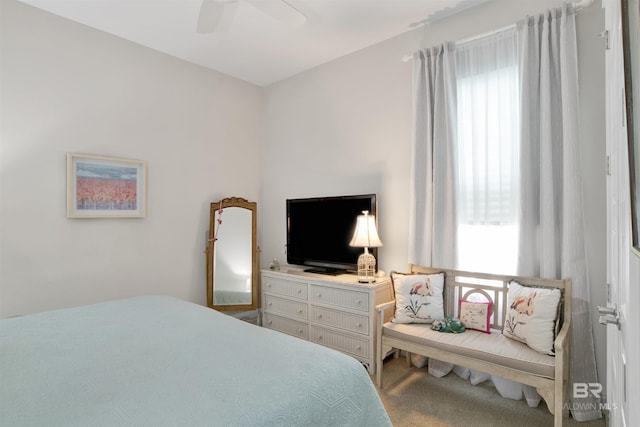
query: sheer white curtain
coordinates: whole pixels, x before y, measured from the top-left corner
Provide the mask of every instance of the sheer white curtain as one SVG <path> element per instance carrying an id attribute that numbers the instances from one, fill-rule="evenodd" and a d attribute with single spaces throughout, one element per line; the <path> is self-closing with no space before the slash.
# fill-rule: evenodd
<path id="1" fill-rule="evenodd" d="M 464 270 L 511 274 L 516 272 L 518 182 L 519 95 L 518 50 L 516 27 L 491 36 L 474 40 L 457 46 L 455 54 L 457 93 L 457 188 L 458 214 L 457 267 Z"/>
<path id="2" fill-rule="evenodd" d="M 412 155 L 410 199 L 410 229 L 409 262 L 421 265 L 430 265 L 453 268 L 456 261 L 455 247 L 456 237 L 456 205 L 454 189 L 456 180 L 454 172 L 456 129 L 455 125 L 456 103 L 455 64 L 450 44 L 414 52 L 414 132 L 412 146 Z"/>
<path id="3" fill-rule="evenodd" d="M 461 45 L 448 44 L 416 52 L 414 58 L 414 136 L 412 148 L 412 165 L 409 262 L 418 264 L 499 273 L 516 273 L 517 233 L 519 104 L 517 34 L 515 28 Z"/>
<path id="4" fill-rule="evenodd" d="M 521 105 L 521 188 L 519 253 L 518 274 L 551 278 L 572 278 L 572 296 L 570 383 L 597 383 L 595 356 L 589 309 L 590 301 L 584 234 L 581 169 L 578 135 L 578 79 L 575 17 L 571 5 L 533 17 L 528 17 L 520 30 L 523 42 L 522 54 Z M 580 422 L 601 417 L 597 398 L 574 399 L 571 406 L 573 417 Z"/>

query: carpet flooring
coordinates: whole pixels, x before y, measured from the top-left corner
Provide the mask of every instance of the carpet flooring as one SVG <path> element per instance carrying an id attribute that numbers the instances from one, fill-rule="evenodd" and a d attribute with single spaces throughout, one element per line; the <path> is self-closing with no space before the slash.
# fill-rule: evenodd
<path id="1" fill-rule="evenodd" d="M 378 392 L 394 426 L 399 427 L 492 427 L 497 426 L 504 427 L 515 426 L 522 427 L 553 426 L 553 417 L 543 400 L 536 409 L 529 407 L 525 400 L 515 400 L 503 398 L 489 381 L 475 386 L 453 373 L 439 379 L 428 374 L 427 367 L 422 368 L 408 367 L 404 358 L 388 358 L 384 363 L 383 389 Z M 565 418 L 563 427 L 606 427 L 605 418 L 586 422 L 577 422 L 571 418 Z"/>

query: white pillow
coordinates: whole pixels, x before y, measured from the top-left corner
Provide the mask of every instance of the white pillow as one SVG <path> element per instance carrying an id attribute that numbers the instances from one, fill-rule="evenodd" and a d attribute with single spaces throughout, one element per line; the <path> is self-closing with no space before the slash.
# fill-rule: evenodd
<path id="1" fill-rule="evenodd" d="M 507 301 L 508 310 L 503 329 L 503 335 L 522 342 L 538 352 L 553 355 L 553 347 L 555 336 L 555 327 L 561 295 L 560 289 L 529 287 L 523 286 L 515 281 L 511 281 L 508 288 Z"/>
<path id="2" fill-rule="evenodd" d="M 443 296 L 444 282 L 444 273 L 428 274 L 407 274 L 392 272 L 391 275 L 395 293 L 396 305 L 395 316 L 392 321 L 396 323 L 431 323 L 435 320 L 444 318 Z"/>

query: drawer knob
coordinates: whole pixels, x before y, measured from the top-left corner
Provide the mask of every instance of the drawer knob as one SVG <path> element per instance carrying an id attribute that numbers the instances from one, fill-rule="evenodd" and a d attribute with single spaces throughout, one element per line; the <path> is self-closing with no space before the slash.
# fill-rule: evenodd
<path id="1" fill-rule="evenodd" d="M 271 306 L 272 306 L 272 302 L 270 302 L 266 305 Z"/>
<path id="2" fill-rule="evenodd" d="M 298 313 L 302 313 L 302 309 L 298 309 Z"/>
<path id="3" fill-rule="evenodd" d="M 303 334 L 303 330 L 301 329 L 300 328 L 298 332 L 300 336 L 301 335 Z"/>
<path id="4" fill-rule="evenodd" d="M 267 324 L 271 325 L 272 324 L 272 320 L 268 320 L 267 323 Z"/>
<path id="5" fill-rule="evenodd" d="M 267 283 L 267 287 L 271 287 L 271 283 Z"/>
<path id="6" fill-rule="evenodd" d="M 356 304 L 360 305 L 361 304 L 361 300 L 357 300 L 356 303 Z"/>
<path id="7" fill-rule="evenodd" d="M 321 298 L 322 296 L 321 292 L 320 294 L 319 292 L 317 295 L 318 298 Z"/>
<path id="8" fill-rule="evenodd" d="M 320 334 L 318 337 L 318 340 L 322 340 L 323 338 L 322 334 L 321 336 Z"/>
<path id="9" fill-rule="evenodd" d="M 297 292 L 299 294 L 301 294 L 302 290 L 300 289 L 298 289 Z"/>
<path id="10" fill-rule="evenodd" d="M 362 323 L 358 323 L 357 326 L 358 328 L 362 328 L 363 324 L 362 326 Z"/>
<path id="11" fill-rule="evenodd" d="M 318 314 L 317 318 L 320 319 L 322 318 L 322 314 Z"/>

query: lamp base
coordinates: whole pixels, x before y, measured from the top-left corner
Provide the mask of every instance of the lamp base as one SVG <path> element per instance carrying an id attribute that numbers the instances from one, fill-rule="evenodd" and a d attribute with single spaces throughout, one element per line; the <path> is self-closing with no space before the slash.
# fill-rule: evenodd
<path id="1" fill-rule="evenodd" d="M 358 283 L 373 283 L 376 281 L 375 272 L 376 261 L 374 256 L 366 251 L 365 247 L 365 253 L 361 254 L 358 259 Z"/>

